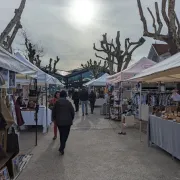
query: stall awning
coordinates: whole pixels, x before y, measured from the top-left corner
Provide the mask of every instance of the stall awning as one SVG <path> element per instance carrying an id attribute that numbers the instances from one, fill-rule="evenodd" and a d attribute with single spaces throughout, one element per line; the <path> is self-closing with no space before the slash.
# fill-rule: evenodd
<path id="1" fill-rule="evenodd" d="M 15 55 L 16 55 L 16 57 L 26 64 L 33 67 L 37 69 L 37 73 L 36 75 L 32 75 L 30 76 L 37 79 L 39 84 L 41 83 L 45 83 L 46 82 L 48 84 L 56 84 L 61 86 L 64 87 L 64 85 L 56 78 L 44 72 L 34 65 L 29 61 L 24 58 L 18 51 Z"/>
<path id="2" fill-rule="evenodd" d="M 37 70 L 37 69 L 27 64 L 26 64 L 20 60 L 15 56 L 11 54 L 5 50 L 1 47 L 0 48 L 0 67 L 1 67 L 8 70 L 16 72 L 23 74 L 35 74 Z"/>
<path id="3" fill-rule="evenodd" d="M 151 67 L 143 71 L 132 78 L 130 80 L 134 81 L 149 82 L 180 82 L 180 53 L 177 53 L 169 58 Z"/>
<path id="4" fill-rule="evenodd" d="M 107 80 L 108 83 L 116 83 L 124 81 L 126 81 L 126 80 L 131 78 L 137 74 L 145 69 L 146 69 L 155 65 L 156 63 L 153 61 L 145 57 L 142 58 L 137 62 L 131 65 L 131 66 L 124 70 L 118 73 L 117 73 L 114 75 L 108 77 Z"/>
<path id="5" fill-rule="evenodd" d="M 84 85 L 86 86 L 106 86 L 106 80 L 109 75 L 109 74 L 106 73 L 97 79 L 92 80 L 89 82 Z"/>

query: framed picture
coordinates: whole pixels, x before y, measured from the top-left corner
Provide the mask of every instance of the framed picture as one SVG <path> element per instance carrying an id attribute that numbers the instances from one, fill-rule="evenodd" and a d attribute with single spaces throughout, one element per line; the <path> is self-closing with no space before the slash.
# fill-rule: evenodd
<path id="1" fill-rule="evenodd" d="M 0 67 L 0 73 L 2 76 L 5 82 L 5 85 L 2 85 L 1 88 L 9 88 L 9 71 L 5 69 Z"/>
<path id="2" fill-rule="evenodd" d="M 20 155 L 19 154 L 17 155 L 12 159 L 12 163 L 13 175 L 14 179 L 20 172 Z"/>
<path id="3" fill-rule="evenodd" d="M 16 86 L 16 73 L 12 71 L 9 71 L 9 88 L 15 88 Z"/>
<path id="4" fill-rule="evenodd" d="M 7 167 L 6 167 L 0 170 L 0 180 L 10 180 L 9 172 L 8 171 Z"/>

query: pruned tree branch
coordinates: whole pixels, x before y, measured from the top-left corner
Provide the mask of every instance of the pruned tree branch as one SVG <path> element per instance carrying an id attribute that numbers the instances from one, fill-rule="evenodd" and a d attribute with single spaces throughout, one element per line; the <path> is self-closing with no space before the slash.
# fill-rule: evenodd
<path id="1" fill-rule="evenodd" d="M 157 30 L 155 17 L 154 16 L 151 10 L 149 9 L 151 8 L 147 8 L 153 20 L 153 26 L 155 33 L 156 34 L 157 34 Z"/>
<path id="2" fill-rule="evenodd" d="M 53 72 L 55 73 L 57 70 L 56 68 L 57 64 L 60 60 L 60 59 L 57 55 L 56 60 L 54 60 Z"/>
<path id="3" fill-rule="evenodd" d="M 3 43 L 9 34 L 17 23 L 20 22 L 21 16 L 25 7 L 26 1 L 27 0 L 21 0 L 21 1 L 20 5 L 18 9 L 15 9 L 15 14 L 14 16 L 8 24 L 2 33 L 1 32 L 0 39 L 0 45 L 2 46 Z"/>
<path id="4" fill-rule="evenodd" d="M 98 78 L 100 73 L 103 72 L 108 72 L 108 63 L 105 61 L 102 67 L 101 65 L 101 61 L 97 62 L 98 61 L 92 61 L 92 59 L 91 59 L 85 64 L 81 64 L 81 67 L 85 68 L 86 69 L 87 69 L 92 72 L 94 78 L 96 79 Z"/>
<path id="5" fill-rule="evenodd" d="M 155 20 L 155 18 L 151 10 L 148 7 L 148 10 L 153 20 L 153 24 L 154 32 L 152 33 L 148 31 L 148 28 L 146 19 L 144 16 L 143 9 L 141 4 L 141 0 L 137 0 L 137 3 L 139 10 L 140 17 L 142 22 L 144 31 L 143 35 L 147 37 L 148 37 L 165 42 L 169 45 L 170 49 L 170 53 L 173 54 L 178 53 L 176 52 L 180 51 L 180 38 L 179 34 L 180 30 L 178 31 L 179 27 L 178 23 L 179 21 L 176 15 L 175 10 L 175 0 L 168 0 L 168 8 L 167 5 L 167 0 L 162 0 L 162 11 L 161 9 L 162 16 L 164 20 L 168 30 L 168 32 L 166 35 L 162 34 L 162 32 L 163 24 L 161 20 L 160 15 L 158 4 L 159 3 L 155 2 L 156 19 Z M 156 21 L 157 18 L 158 27 L 158 29 L 156 25 Z M 168 9 L 168 14 L 167 16 L 166 9 Z"/>
<path id="6" fill-rule="evenodd" d="M 163 24 L 161 20 L 160 15 L 158 4 L 159 3 L 155 2 L 155 6 L 156 14 L 157 22 L 159 26 L 158 31 L 157 29 L 157 33 L 159 36 L 161 32 L 163 27 Z"/>
<path id="7" fill-rule="evenodd" d="M 116 39 L 115 41 L 115 45 L 112 38 L 111 42 L 108 42 L 107 37 L 107 33 L 103 34 L 103 39 L 101 42 L 101 47 L 104 53 L 108 54 L 107 58 L 103 58 L 102 56 L 95 54 L 95 56 L 107 62 L 111 72 L 113 73 L 113 66 L 114 64 L 117 65 L 117 72 L 119 72 L 127 67 L 131 59 L 132 53 L 145 42 L 145 40 L 144 38 L 140 38 L 139 41 L 135 42 L 130 42 L 130 39 L 128 38 L 125 39 L 125 50 L 122 50 L 121 48 L 120 35 L 120 31 L 117 31 Z M 114 58 L 116 58 L 116 62 L 115 63 Z"/>

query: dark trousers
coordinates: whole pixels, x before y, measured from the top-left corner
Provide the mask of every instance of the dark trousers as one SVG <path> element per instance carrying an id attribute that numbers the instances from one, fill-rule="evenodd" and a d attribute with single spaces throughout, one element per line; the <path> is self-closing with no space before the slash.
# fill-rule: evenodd
<path id="1" fill-rule="evenodd" d="M 68 138 L 71 126 L 58 126 L 60 137 L 60 146 L 59 150 L 62 151 L 64 151 L 66 144 L 66 142 Z"/>
<path id="2" fill-rule="evenodd" d="M 95 101 L 90 101 L 91 113 L 93 113 L 95 105 Z"/>
<path id="3" fill-rule="evenodd" d="M 79 111 L 79 101 L 74 101 L 76 113 L 77 112 Z"/>

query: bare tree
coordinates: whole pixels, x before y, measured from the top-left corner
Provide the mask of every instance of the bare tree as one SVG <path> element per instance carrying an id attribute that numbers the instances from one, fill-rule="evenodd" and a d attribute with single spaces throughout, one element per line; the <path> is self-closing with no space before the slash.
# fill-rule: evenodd
<path id="1" fill-rule="evenodd" d="M 53 73 L 53 74 L 57 72 L 56 65 L 57 67 L 57 63 L 61 60 L 60 59 L 57 55 L 56 60 L 54 60 L 53 66 L 52 64 L 53 60 L 51 57 L 49 60 L 49 65 L 48 65 L 44 68 L 44 72 L 45 71 L 49 73 Z"/>
<path id="2" fill-rule="evenodd" d="M 130 42 L 130 39 L 128 38 L 125 39 L 125 48 L 123 51 L 121 47 L 120 36 L 120 31 L 118 31 L 117 34 L 116 39 L 116 43 L 113 42 L 113 38 L 110 43 L 109 41 L 108 43 L 107 37 L 107 33 L 103 34 L 103 40 L 100 41 L 101 47 L 101 49 L 96 48 L 95 43 L 93 49 L 99 52 L 103 52 L 107 54 L 109 56 L 106 58 L 104 58 L 95 54 L 96 56 L 108 62 L 113 66 L 113 64 L 117 64 L 117 72 L 119 72 L 127 68 L 131 60 L 133 52 L 139 47 L 144 44 L 145 40 L 145 39 L 141 37 L 137 42 Z M 116 59 L 116 63 L 114 59 L 114 57 Z"/>
<path id="3" fill-rule="evenodd" d="M 50 57 L 49 64 L 48 68 L 51 73 L 52 70 L 52 63 L 53 59 L 51 58 Z"/>
<path id="4" fill-rule="evenodd" d="M 53 73 L 56 73 L 57 69 L 56 68 L 57 64 L 60 60 L 60 59 L 57 55 L 56 60 L 54 60 Z"/>
<path id="5" fill-rule="evenodd" d="M 141 4 L 141 0 L 137 0 L 137 2 L 141 19 L 141 20 L 143 24 L 144 33 L 142 34 L 147 37 L 148 37 L 165 42 L 166 43 L 169 45 L 170 50 L 169 50 L 172 55 L 175 54 L 180 51 L 180 24 L 179 20 L 175 11 L 175 0 L 168 0 L 168 8 L 167 5 L 167 0 L 162 0 L 162 6 L 161 13 L 166 26 L 168 31 L 166 35 L 162 33 L 163 25 L 160 14 L 158 2 L 155 2 L 155 6 L 156 18 L 155 17 L 151 10 L 148 8 L 147 8 L 153 20 L 153 24 L 154 32 L 149 32 L 147 22 L 143 12 L 143 9 Z M 168 15 L 167 13 L 166 11 L 168 11 Z"/>
<path id="6" fill-rule="evenodd" d="M 25 7 L 26 0 L 21 0 L 21 1 L 20 5 L 18 9 L 15 9 L 15 14 L 11 21 L 8 24 L 2 33 L 1 32 L 0 39 L 0 46 L 4 47 L 7 50 L 12 53 L 12 49 L 11 47 L 14 40 L 19 29 L 22 28 L 20 21 L 21 20 L 21 16 Z M 10 35 L 8 34 L 10 34 L 12 30 L 13 30 L 12 34 Z M 14 28 L 14 30 L 12 29 Z"/>
<path id="7" fill-rule="evenodd" d="M 99 52 L 103 52 L 107 54 L 106 55 L 107 57 L 105 58 L 99 55 L 98 56 L 96 52 L 95 55 L 96 57 L 101 59 L 105 61 L 106 62 L 107 62 L 110 74 L 114 74 L 114 66 L 115 64 L 118 65 L 117 62 L 115 62 L 114 56 L 112 54 L 112 48 L 111 44 L 110 47 L 107 43 L 106 46 L 106 48 L 101 49 L 97 49 L 95 45 L 95 44 L 94 42 L 93 49 Z M 102 41 L 100 41 L 100 42 L 102 46 Z M 113 40 L 112 41 L 113 43 Z"/>
<path id="8" fill-rule="evenodd" d="M 32 42 L 25 31 L 24 32 L 23 30 L 22 35 L 24 39 L 25 51 L 26 55 L 31 63 L 36 65 L 36 66 L 40 68 L 41 64 L 40 56 L 41 57 L 45 56 L 44 55 L 44 48 L 39 46 L 38 44 L 33 44 Z"/>
<path id="9" fill-rule="evenodd" d="M 105 73 L 105 72 L 109 72 L 108 69 L 107 61 L 105 61 L 103 66 L 101 66 L 101 61 L 97 62 L 98 61 L 92 61 L 91 59 L 85 64 L 81 64 L 81 67 L 85 68 L 86 69 L 87 69 L 92 72 L 94 78 L 97 79 L 102 72 Z"/>

